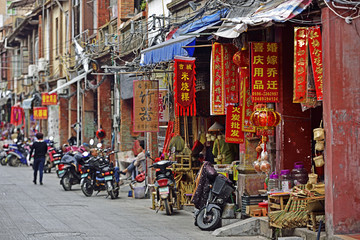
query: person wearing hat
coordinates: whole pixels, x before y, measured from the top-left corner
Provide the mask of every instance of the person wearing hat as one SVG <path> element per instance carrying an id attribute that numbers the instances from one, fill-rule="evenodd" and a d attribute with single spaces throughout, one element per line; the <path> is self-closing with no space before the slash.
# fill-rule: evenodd
<path id="1" fill-rule="evenodd" d="M 43 134 L 39 131 L 36 135 L 37 141 L 36 141 L 32 144 L 30 152 L 31 157 L 34 152 L 34 164 L 33 162 L 34 176 L 33 183 L 36 184 L 37 177 L 37 173 L 39 170 L 39 175 L 40 185 L 43 185 L 43 171 L 45 160 L 45 156 L 47 152 L 48 147 L 46 143 L 46 142 L 43 141 Z"/>

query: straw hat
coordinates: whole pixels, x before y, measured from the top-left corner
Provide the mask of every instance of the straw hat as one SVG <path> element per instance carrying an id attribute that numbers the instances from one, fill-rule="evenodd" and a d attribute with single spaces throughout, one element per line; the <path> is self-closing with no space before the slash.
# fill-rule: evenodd
<path id="1" fill-rule="evenodd" d="M 215 122 L 208 130 L 209 132 L 214 131 L 220 131 L 224 130 L 224 127 L 220 124 L 217 122 Z"/>

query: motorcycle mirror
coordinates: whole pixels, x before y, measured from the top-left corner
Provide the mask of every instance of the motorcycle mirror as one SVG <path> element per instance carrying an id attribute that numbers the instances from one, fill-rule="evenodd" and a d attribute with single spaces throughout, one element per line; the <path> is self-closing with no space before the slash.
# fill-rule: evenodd
<path id="1" fill-rule="evenodd" d="M 96 148 L 101 148 L 102 147 L 102 143 L 98 143 L 96 146 L 98 147 Z"/>
<path id="2" fill-rule="evenodd" d="M 52 137 L 51 135 L 49 138 L 50 141 L 53 141 L 54 139 L 53 135 Z"/>
<path id="3" fill-rule="evenodd" d="M 151 156 L 149 151 L 146 151 L 145 155 L 147 155 L 145 156 L 150 158 L 150 156 Z"/>
<path id="4" fill-rule="evenodd" d="M 88 157 L 89 156 L 89 152 L 83 152 L 82 155 L 84 157 Z"/>
<path id="5" fill-rule="evenodd" d="M 90 139 L 89 143 L 91 146 L 94 145 L 94 139 Z"/>
<path id="6" fill-rule="evenodd" d="M 12 140 L 16 143 L 18 142 L 18 139 L 16 139 Z"/>

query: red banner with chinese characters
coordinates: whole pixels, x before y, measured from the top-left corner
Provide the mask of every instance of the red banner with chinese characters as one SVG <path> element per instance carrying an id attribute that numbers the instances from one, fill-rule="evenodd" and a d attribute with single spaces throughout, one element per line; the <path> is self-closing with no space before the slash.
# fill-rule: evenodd
<path id="1" fill-rule="evenodd" d="M 35 120 L 47 119 L 48 117 L 48 111 L 47 107 L 34 107 L 33 110 L 33 115 Z"/>
<path id="2" fill-rule="evenodd" d="M 237 73 L 237 68 L 236 64 L 232 61 L 233 57 L 233 56 L 237 51 L 238 49 L 232 44 L 223 44 L 223 54 L 222 69 L 223 77 L 225 84 L 225 93 L 226 103 L 238 103 L 239 101 L 239 83 Z"/>
<path id="3" fill-rule="evenodd" d="M 266 42 L 250 42 L 251 58 L 251 69 L 252 91 L 252 102 L 258 102 L 262 103 L 271 102 L 279 102 L 279 71 L 278 48 L 279 48 L 278 43 Z"/>
<path id="4" fill-rule="evenodd" d="M 166 89 L 159 89 L 159 100 L 158 105 L 159 103 L 159 122 L 168 122 L 169 120 L 169 115 L 168 98 L 168 90 Z"/>
<path id="5" fill-rule="evenodd" d="M 315 85 L 317 100 L 322 102 L 323 98 L 323 75 L 322 54 L 322 41 L 320 28 L 319 26 L 309 27 L 308 34 L 309 48 L 311 60 L 313 71 Z"/>
<path id="6" fill-rule="evenodd" d="M 175 112 L 176 116 L 196 116 L 195 86 L 195 58 L 190 58 L 181 57 L 175 58 L 174 69 L 175 76 L 174 77 L 174 82 L 175 102 L 176 106 L 175 107 Z"/>
<path id="7" fill-rule="evenodd" d="M 232 105 L 227 106 L 226 122 L 225 141 L 229 143 L 238 143 L 236 144 L 244 143 L 244 133 L 242 130 L 242 107 L 235 107 Z"/>
<path id="8" fill-rule="evenodd" d="M 307 34 L 307 27 L 295 27 L 294 30 L 294 76 L 293 99 L 293 103 L 302 103 L 306 102 L 307 90 L 307 78 L 308 56 L 308 52 L 307 47 L 308 43 Z"/>
<path id="9" fill-rule="evenodd" d="M 133 83 L 133 132 L 157 132 L 159 129 L 158 106 L 158 81 L 142 80 L 134 80 Z"/>
<path id="10" fill-rule="evenodd" d="M 57 105 L 57 93 L 50 94 L 46 93 L 41 93 L 42 97 L 42 105 Z"/>
<path id="11" fill-rule="evenodd" d="M 212 67 L 211 90 L 211 115 L 225 115 L 225 83 L 223 80 L 223 71 L 222 67 L 223 57 L 223 45 L 215 42 L 212 46 Z"/>
<path id="12" fill-rule="evenodd" d="M 253 104 L 250 92 L 250 88 L 249 69 L 247 68 L 240 68 L 240 72 L 241 90 L 241 95 L 242 103 L 241 101 L 242 107 L 242 131 L 247 132 L 255 132 L 255 128 L 252 124 L 250 120 L 250 117 L 253 111 L 253 108 L 254 104 Z"/>

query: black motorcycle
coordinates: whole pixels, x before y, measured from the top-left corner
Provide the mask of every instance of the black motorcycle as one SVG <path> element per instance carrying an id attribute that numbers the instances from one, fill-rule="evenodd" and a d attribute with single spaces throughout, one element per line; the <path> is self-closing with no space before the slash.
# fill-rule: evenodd
<path id="1" fill-rule="evenodd" d="M 195 223 L 201 230 L 205 230 L 209 231 L 218 228 L 221 224 L 221 218 L 223 210 L 225 206 L 229 201 L 231 196 L 235 189 L 232 183 L 229 179 L 213 170 L 214 172 L 210 176 L 201 176 L 207 178 L 211 181 L 204 181 L 202 182 L 208 185 L 206 186 L 202 186 L 204 190 L 203 191 L 195 192 L 195 194 L 204 194 L 209 188 L 208 192 L 207 199 L 205 204 L 201 204 L 199 208 L 195 213 Z M 209 167 L 213 169 L 212 165 L 209 163 Z M 207 172 L 212 172 L 211 170 Z M 205 172 L 208 170 L 204 170 Z M 197 204 L 194 206 L 198 206 Z"/>
<path id="2" fill-rule="evenodd" d="M 159 169 L 159 171 L 156 171 L 155 188 L 156 190 L 157 200 L 159 203 L 159 210 L 162 205 L 164 207 L 167 215 L 171 215 L 173 212 L 174 205 L 175 207 L 177 194 L 176 193 L 176 186 L 173 173 L 171 169 L 167 168 L 176 162 L 164 160 L 155 163 L 151 166 L 148 167 L 151 168 Z"/>
<path id="3" fill-rule="evenodd" d="M 83 165 L 87 157 L 88 159 L 88 154 L 84 153 L 84 157 L 82 154 L 78 153 L 66 153 L 61 160 L 61 164 L 63 165 L 61 171 L 59 171 L 59 177 L 61 178 L 60 183 L 63 187 L 65 191 L 70 191 L 72 187 L 72 185 L 80 184 L 82 171 L 81 173 L 81 165 Z"/>
<path id="4" fill-rule="evenodd" d="M 118 178 L 114 176 L 117 170 L 118 172 L 118 168 L 114 168 L 112 163 L 109 163 L 108 156 L 116 152 L 112 152 L 108 155 L 104 155 L 102 154 L 98 157 L 92 157 L 83 165 L 82 170 L 83 174 L 81 176 L 81 183 L 80 181 L 82 191 L 84 195 L 88 197 L 92 196 L 94 190 L 99 192 L 106 190 L 111 199 L 114 199 L 118 197 L 120 187 Z"/>

